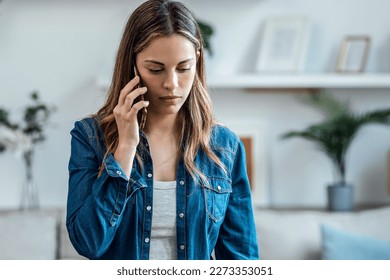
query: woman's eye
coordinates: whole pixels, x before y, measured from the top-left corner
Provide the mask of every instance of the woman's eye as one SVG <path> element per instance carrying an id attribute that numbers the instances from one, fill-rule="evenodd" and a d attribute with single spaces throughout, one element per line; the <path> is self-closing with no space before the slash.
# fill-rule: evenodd
<path id="1" fill-rule="evenodd" d="M 189 67 L 187 68 L 179 68 L 178 71 L 183 72 L 191 70 L 191 68 Z"/>
<path id="2" fill-rule="evenodd" d="M 161 69 L 150 69 L 148 70 L 152 73 L 159 73 L 163 70 Z"/>

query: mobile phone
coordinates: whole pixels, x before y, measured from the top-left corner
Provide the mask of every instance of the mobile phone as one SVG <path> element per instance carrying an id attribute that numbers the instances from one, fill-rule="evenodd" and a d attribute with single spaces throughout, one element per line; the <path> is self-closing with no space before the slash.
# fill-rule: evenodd
<path id="1" fill-rule="evenodd" d="M 140 118 L 139 127 L 141 130 L 144 129 L 146 122 L 147 114 L 147 110 L 145 107 L 141 109 L 139 113 L 141 114 Z M 134 66 L 134 71 L 135 75 L 139 77 L 140 79 L 138 86 L 138 88 L 142 87 L 142 80 L 137 70 L 136 66 Z M 136 103 L 140 101 L 144 101 L 144 96 L 143 94 L 139 96 L 134 100 L 134 103 Z"/>

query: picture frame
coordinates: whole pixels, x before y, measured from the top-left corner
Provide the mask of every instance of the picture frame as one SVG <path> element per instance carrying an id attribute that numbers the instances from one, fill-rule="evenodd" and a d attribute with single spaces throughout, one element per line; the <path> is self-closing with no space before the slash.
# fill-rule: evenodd
<path id="1" fill-rule="evenodd" d="M 337 60 L 336 69 L 337 72 L 352 73 L 358 73 L 364 71 L 367 63 L 368 56 L 371 40 L 369 36 L 363 35 L 359 36 L 351 35 L 347 35 L 342 41 Z"/>
<path id="2" fill-rule="evenodd" d="M 260 51 L 256 65 L 256 72 L 300 72 L 303 70 L 305 61 L 309 34 L 309 21 L 307 17 L 303 16 L 288 16 L 284 17 L 271 17 L 266 19 L 264 23 L 260 46 Z"/>
<path id="3" fill-rule="evenodd" d="M 238 121 L 234 119 L 227 119 L 222 121 L 226 126 L 239 136 L 244 145 L 246 154 L 247 169 L 248 177 L 250 183 L 253 205 L 261 207 L 268 207 L 271 203 L 271 193 L 269 187 L 268 169 L 269 169 L 267 142 L 267 126 L 265 122 L 249 120 L 242 121 Z"/>

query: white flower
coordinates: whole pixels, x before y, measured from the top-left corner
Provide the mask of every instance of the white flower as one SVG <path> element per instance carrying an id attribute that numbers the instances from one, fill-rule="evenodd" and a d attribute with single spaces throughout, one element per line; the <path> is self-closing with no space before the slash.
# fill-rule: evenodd
<path id="1" fill-rule="evenodd" d="M 0 143 L 4 145 L 6 149 L 9 149 L 15 152 L 16 157 L 22 157 L 22 156 L 25 152 L 30 151 L 33 147 L 32 138 L 25 134 L 20 130 L 16 129 L 14 130 L 0 124 Z"/>
<path id="2" fill-rule="evenodd" d="M 0 124 L 0 143 L 2 143 L 6 148 L 7 149 L 15 149 L 17 144 L 17 140 L 16 131 L 9 128 L 5 126 Z"/>

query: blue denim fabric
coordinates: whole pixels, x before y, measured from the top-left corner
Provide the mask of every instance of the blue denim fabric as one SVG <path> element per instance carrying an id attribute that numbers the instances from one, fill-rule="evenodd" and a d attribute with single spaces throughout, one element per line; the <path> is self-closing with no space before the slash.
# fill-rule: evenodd
<path id="1" fill-rule="evenodd" d="M 153 188 L 153 166 L 149 151 L 143 156 L 144 164 L 142 169 L 135 159 L 130 177 L 127 181 L 125 174 L 111 153 L 104 161 L 104 172 L 98 177 L 99 170 L 105 151 L 105 144 L 97 121 L 93 118 L 87 118 L 77 122 L 71 132 L 71 154 L 69 164 L 69 185 L 67 207 L 67 228 L 71 242 L 79 254 L 91 259 L 149 259 L 151 229 Z M 197 166 L 202 170 L 209 183 L 196 183 L 185 169 L 181 159 L 177 171 L 177 259 L 210 259 L 214 249 L 216 259 L 259 259 L 258 246 L 252 207 L 250 188 L 246 170 L 244 146 L 236 135 L 223 126 L 214 126 L 212 133 L 211 147 L 227 168 L 227 175 L 200 149 L 195 160 Z M 140 132 L 140 139 L 148 150 L 147 138 Z"/>

